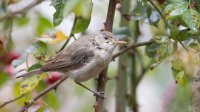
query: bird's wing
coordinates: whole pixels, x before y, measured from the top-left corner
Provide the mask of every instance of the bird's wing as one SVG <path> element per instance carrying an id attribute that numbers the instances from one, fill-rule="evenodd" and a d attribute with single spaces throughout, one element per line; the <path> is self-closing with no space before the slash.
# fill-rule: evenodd
<path id="1" fill-rule="evenodd" d="M 63 70 L 67 71 L 69 69 L 78 69 L 83 66 L 84 66 L 85 63 L 89 63 L 90 61 L 94 56 L 94 52 L 85 47 L 83 48 L 81 48 L 75 51 L 72 51 L 70 53 L 68 49 L 68 52 L 66 51 L 64 51 L 56 55 L 55 58 L 51 59 L 50 63 L 49 61 L 45 66 L 43 66 L 41 70 L 44 71 L 57 71 L 65 69 Z"/>

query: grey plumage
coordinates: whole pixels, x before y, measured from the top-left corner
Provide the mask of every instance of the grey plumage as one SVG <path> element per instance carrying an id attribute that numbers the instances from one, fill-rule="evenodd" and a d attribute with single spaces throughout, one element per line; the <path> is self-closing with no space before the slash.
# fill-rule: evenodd
<path id="1" fill-rule="evenodd" d="M 24 77 L 42 73 L 44 72 L 55 71 L 61 72 L 67 75 L 72 78 L 73 78 L 78 82 L 85 81 L 96 76 L 97 75 L 108 65 L 111 60 L 112 56 L 111 54 L 113 50 L 116 46 L 117 44 L 114 42 L 118 41 L 111 32 L 103 31 L 96 34 L 81 37 L 74 42 L 66 49 L 57 54 L 51 59 L 41 68 L 19 76 L 17 77 Z"/>

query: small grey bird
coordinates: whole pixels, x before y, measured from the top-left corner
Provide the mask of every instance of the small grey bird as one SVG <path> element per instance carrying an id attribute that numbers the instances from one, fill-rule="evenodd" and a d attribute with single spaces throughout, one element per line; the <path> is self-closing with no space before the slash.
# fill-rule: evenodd
<path id="1" fill-rule="evenodd" d="M 54 57 L 47 61 L 47 62 L 43 67 L 24 74 L 17 77 L 25 77 L 38 74 L 45 72 L 57 71 L 67 75 L 75 80 L 75 82 L 83 82 L 95 77 L 97 75 L 108 65 L 112 58 L 112 52 L 117 45 L 127 43 L 123 41 L 119 41 L 111 32 L 106 31 L 102 31 L 96 34 L 85 36 L 79 38 L 75 41 L 66 49 L 60 52 L 54 56 Z"/>

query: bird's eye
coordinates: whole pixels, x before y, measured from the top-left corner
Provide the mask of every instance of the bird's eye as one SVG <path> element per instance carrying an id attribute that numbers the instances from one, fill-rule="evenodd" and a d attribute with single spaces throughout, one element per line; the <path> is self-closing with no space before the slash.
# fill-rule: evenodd
<path id="1" fill-rule="evenodd" d="M 107 40 L 108 38 L 108 36 L 106 36 L 103 38 Z"/>

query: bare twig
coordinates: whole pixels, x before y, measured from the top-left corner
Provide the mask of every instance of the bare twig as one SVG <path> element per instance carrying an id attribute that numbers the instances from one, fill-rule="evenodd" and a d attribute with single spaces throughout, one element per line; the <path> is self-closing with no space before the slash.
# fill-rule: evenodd
<path id="1" fill-rule="evenodd" d="M 66 75 L 64 75 L 61 79 L 57 81 L 42 91 L 29 102 L 25 104 L 25 106 L 19 109 L 18 112 L 26 112 L 30 106 L 32 106 L 36 100 L 37 100 L 41 97 L 48 93 L 50 91 L 54 89 L 59 85 L 66 79 L 69 77 Z"/>
<path id="2" fill-rule="evenodd" d="M 2 108 L 8 104 L 9 104 L 18 100 L 24 96 L 25 95 L 21 95 L 11 100 L 7 101 L 0 105 L 0 108 Z"/>
<path id="3" fill-rule="evenodd" d="M 113 22 L 115 13 L 116 3 L 117 5 L 117 0 L 110 0 L 109 3 L 107 15 L 106 22 L 104 23 L 105 27 L 106 32 L 107 31 L 111 31 L 113 26 Z M 97 91 L 100 92 L 104 92 L 105 90 L 105 88 L 107 80 L 107 69 L 109 68 L 105 67 L 107 68 L 103 70 L 99 75 L 97 85 Z M 102 112 L 104 109 L 104 103 L 103 99 L 102 99 L 98 97 L 96 97 L 96 102 L 94 108 L 95 106 L 95 112 Z"/>
<path id="4" fill-rule="evenodd" d="M 121 50 L 117 53 L 113 55 L 113 59 L 114 59 L 124 53 L 131 49 L 135 48 L 136 47 L 148 45 L 152 43 L 152 41 L 147 42 L 135 43 L 133 43 L 131 44 L 125 48 Z"/>
<path id="5" fill-rule="evenodd" d="M 2 16 L 0 17 L 0 21 L 2 21 L 2 20 L 11 18 L 16 15 L 19 14 L 24 14 L 35 6 L 42 2 L 43 1 L 45 0 L 35 0 L 35 1 L 22 9 L 18 10 L 19 11 L 11 12 L 9 13 L 4 16 Z"/>

